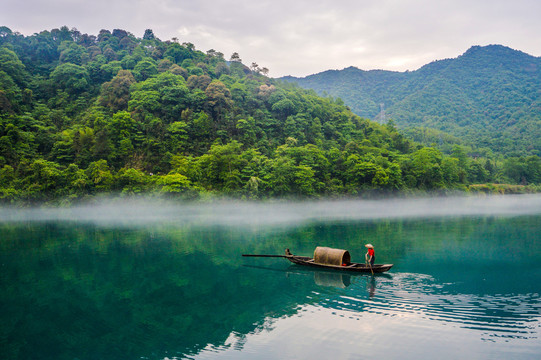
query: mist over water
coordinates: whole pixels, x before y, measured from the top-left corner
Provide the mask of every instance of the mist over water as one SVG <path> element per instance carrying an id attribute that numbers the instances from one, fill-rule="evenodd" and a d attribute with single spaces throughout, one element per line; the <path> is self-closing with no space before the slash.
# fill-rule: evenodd
<path id="1" fill-rule="evenodd" d="M 238 226 L 243 225 L 296 225 L 311 221 L 326 221 L 422 218 L 477 216 L 513 216 L 541 214 L 541 194 L 528 195 L 482 196 L 413 198 L 371 200 L 326 200 L 293 202 L 281 201 L 256 202 L 246 201 L 221 201 L 194 203 L 184 203 L 141 198 L 134 200 L 104 200 L 98 204 L 85 205 L 66 208 L 22 208 L 4 207 L 0 208 L 0 222 L 37 221 L 48 221 L 55 220 L 88 222 L 106 225 L 118 224 L 141 225 L 160 222 L 167 222 L 179 224 L 220 225 Z"/>
<path id="2" fill-rule="evenodd" d="M 539 288 L 541 281 L 541 195 L 501 196 L 286 202 L 221 201 L 190 203 L 159 201 L 155 199 L 114 200 L 68 208 L 0 208 L 0 345 L 0 359 L 170 359 L 260 359 L 305 358 L 319 359 L 344 358 L 458 359 L 466 355 L 478 359 L 538 359 L 541 352 L 541 302 Z M 325 272 L 298 266 L 279 258 L 242 258 L 241 254 L 282 254 L 286 247 L 298 255 L 312 255 L 315 245 L 349 249 L 353 261 L 363 261 L 368 241 L 376 246 L 377 262 L 395 264 L 390 272 L 378 275 Z"/>

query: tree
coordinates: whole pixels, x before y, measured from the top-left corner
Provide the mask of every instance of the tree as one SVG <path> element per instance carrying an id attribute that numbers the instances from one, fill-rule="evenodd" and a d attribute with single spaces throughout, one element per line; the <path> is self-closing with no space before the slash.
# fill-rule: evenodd
<path id="1" fill-rule="evenodd" d="M 22 101 L 22 94 L 20 89 L 15 83 L 10 76 L 5 73 L 4 71 L 0 71 L 0 110 L 5 113 L 18 112 L 20 104 Z"/>
<path id="2" fill-rule="evenodd" d="M 89 184 L 89 179 L 84 170 L 79 168 L 76 164 L 70 164 L 63 172 L 62 170 L 62 175 L 65 180 L 66 184 L 66 188 L 65 192 L 76 195 L 83 196 L 87 192 Z"/>
<path id="3" fill-rule="evenodd" d="M 207 104 L 209 109 L 213 114 L 215 119 L 219 120 L 223 118 L 223 112 L 227 110 L 231 107 L 233 103 L 231 99 L 231 94 L 229 90 L 220 80 L 214 80 L 206 87 L 205 94 L 207 98 Z"/>
<path id="4" fill-rule="evenodd" d="M 6 163 L 9 165 L 16 166 L 25 158 L 32 159 L 36 156 L 36 145 L 34 141 L 35 136 L 32 132 L 24 131 L 26 120 L 31 120 L 27 117 L 14 116 L 6 118 L 0 117 L 0 158 L 2 161 L 2 165 Z"/>
<path id="5" fill-rule="evenodd" d="M 362 159 L 358 154 L 353 154 L 348 157 L 345 163 L 346 169 L 346 174 L 347 183 L 354 189 L 362 187 L 370 187 L 373 185 L 377 186 L 386 184 L 388 182 L 382 183 L 385 176 L 383 170 L 370 159 Z M 377 173 L 378 175 L 378 179 L 374 181 Z"/>
<path id="6" fill-rule="evenodd" d="M 157 66 L 154 60 L 150 58 L 144 58 L 135 65 L 134 70 L 134 74 L 135 78 L 139 81 L 143 81 L 153 76 L 158 74 Z"/>
<path id="7" fill-rule="evenodd" d="M 441 170 L 442 168 L 442 175 L 445 182 L 448 187 L 452 187 L 460 182 L 460 176 L 459 159 L 452 157 L 444 157 L 442 161 Z"/>
<path id="8" fill-rule="evenodd" d="M 185 122 L 177 121 L 168 125 L 165 140 L 167 149 L 174 154 L 179 153 L 187 147 L 187 142 L 188 138 L 187 131 L 188 126 Z"/>
<path id="9" fill-rule="evenodd" d="M 184 194 L 191 190 L 191 183 L 186 176 L 176 173 L 160 176 L 156 182 L 160 187 L 159 192 L 163 194 L 172 195 L 177 195 Z"/>
<path id="10" fill-rule="evenodd" d="M 59 65 L 51 74 L 50 77 L 55 87 L 65 91 L 69 94 L 76 95 L 88 90 L 89 86 L 89 76 L 87 70 L 81 66 L 69 63 Z"/>
<path id="11" fill-rule="evenodd" d="M 121 190 L 121 194 L 126 195 L 131 195 L 141 193 L 145 191 L 148 186 L 148 176 L 141 171 L 136 169 L 130 168 L 122 168 L 118 173 L 116 177 L 116 184 Z"/>
<path id="12" fill-rule="evenodd" d="M 11 29 L 5 26 L 0 26 L 0 39 L 2 39 L 2 40 L 13 34 Z"/>
<path id="13" fill-rule="evenodd" d="M 141 120 L 145 118 L 150 119 L 150 115 L 166 124 L 174 121 L 180 119 L 183 110 L 193 105 L 194 99 L 187 86 L 182 76 L 172 74 L 168 72 L 164 72 L 152 78 L 150 78 L 133 86 L 131 90 L 131 98 L 128 104 L 129 111 L 134 111 Z"/>
<path id="14" fill-rule="evenodd" d="M 130 87 L 136 82 L 131 72 L 127 70 L 120 70 L 116 76 L 109 82 L 104 83 L 101 88 L 100 94 L 98 100 L 100 105 L 108 107 L 114 112 L 127 109 L 130 96 Z"/>
<path id="15" fill-rule="evenodd" d="M 233 52 L 230 58 L 231 63 L 232 62 L 237 62 L 239 63 L 243 61 L 241 60 L 239 54 L 237 52 Z"/>
<path id="16" fill-rule="evenodd" d="M 120 29 L 113 29 L 112 34 L 112 36 L 116 37 L 120 39 L 121 39 L 128 36 L 128 32 L 124 30 Z"/>
<path id="17" fill-rule="evenodd" d="M 315 195 L 314 183 L 315 185 L 316 181 L 314 177 L 315 173 L 311 167 L 304 165 L 298 165 L 295 169 L 293 176 L 294 176 L 295 192 L 299 195 L 307 196 L 311 196 Z"/>
<path id="18" fill-rule="evenodd" d="M 433 148 L 423 148 L 413 153 L 409 158 L 412 162 L 405 166 L 408 168 L 406 175 L 410 175 L 414 177 L 416 182 L 415 186 L 424 189 L 435 189 L 443 187 L 443 173 L 440 165 L 443 157 L 439 151 Z"/>
<path id="19" fill-rule="evenodd" d="M 193 138 L 197 140 L 192 146 L 193 151 L 197 152 L 201 145 L 206 152 L 206 142 L 212 138 L 214 131 L 213 123 L 212 120 L 207 113 L 202 111 L 190 117 L 191 126 L 190 129 L 190 138 Z M 185 112 L 182 113 L 185 114 Z"/>
<path id="20" fill-rule="evenodd" d="M 476 184 L 484 183 L 488 180 L 489 176 L 489 174 L 482 164 L 478 160 L 474 160 L 470 162 L 470 164 L 468 174 L 468 180 L 473 183 L 478 183 Z"/>
<path id="21" fill-rule="evenodd" d="M 14 169 L 9 165 L 4 165 L 0 170 L 0 202 L 10 202 L 17 199 L 20 195 L 21 191 L 16 189 L 21 187 L 16 185 L 17 179 Z"/>
<path id="22" fill-rule="evenodd" d="M 270 195 L 275 196 L 284 196 L 293 193 L 294 189 L 295 189 L 293 175 L 295 172 L 295 165 L 292 159 L 285 157 L 279 157 L 272 159 L 269 163 L 270 165 L 264 177 L 266 188 Z"/>
<path id="23" fill-rule="evenodd" d="M 86 173 L 91 183 L 96 190 L 101 191 L 110 191 L 113 184 L 113 176 L 107 163 L 107 161 L 102 159 L 92 163 L 87 167 Z"/>
<path id="24" fill-rule="evenodd" d="M 528 183 L 530 183 L 541 184 L 541 159 L 537 156 L 533 155 L 526 158 L 526 176 Z"/>
<path id="25" fill-rule="evenodd" d="M 86 63 L 89 58 L 88 54 L 83 46 L 78 45 L 71 41 L 64 41 L 58 48 L 60 51 L 60 59 L 59 59 L 61 63 L 70 63 L 78 65 L 82 65 Z"/>
<path id="26" fill-rule="evenodd" d="M 24 65 L 19 59 L 16 53 L 4 47 L 0 47 L 0 72 L 3 72 L 13 80 L 17 86 L 24 87 L 27 81 L 28 75 L 26 69 Z"/>
<path id="27" fill-rule="evenodd" d="M 121 111 L 114 114 L 110 121 L 108 125 L 108 131 L 111 136 L 112 142 L 118 143 L 125 139 L 132 139 L 136 133 L 137 128 L 137 124 L 129 112 L 125 111 Z"/>
<path id="28" fill-rule="evenodd" d="M 144 33 L 143 38 L 145 40 L 152 40 L 156 39 L 155 34 L 154 36 L 153 30 L 149 29 L 146 29 Z"/>
<path id="29" fill-rule="evenodd" d="M 269 193 L 274 196 L 285 196 L 289 195 L 306 196 L 312 196 L 316 194 L 316 187 L 317 181 L 314 170 L 310 166 L 302 165 L 295 165 L 294 160 L 285 156 L 278 156 L 270 162 L 270 168 L 264 177 Z"/>
<path id="30" fill-rule="evenodd" d="M 207 185 L 210 189 L 222 191 L 228 193 L 233 193 L 243 188 L 243 182 L 241 176 L 241 169 L 246 165 L 241 156 L 242 151 L 241 148 L 242 144 L 233 141 L 225 145 L 213 145 L 206 155 L 201 156 L 198 161 L 198 165 L 202 176 L 201 181 Z"/>
<path id="31" fill-rule="evenodd" d="M 109 40 L 109 39 L 112 35 L 110 31 L 105 29 L 101 29 L 99 32 L 97 39 L 98 42 L 105 42 Z"/>
<path id="32" fill-rule="evenodd" d="M 205 91 L 208 86 L 212 81 L 212 79 L 207 75 L 203 75 L 199 76 L 195 75 L 191 75 L 188 79 L 187 84 L 190 89 L 199 89 Z"/>
<path id="33" fill-rule="evenodd" d="M 59 165 L 53 162 L 40 159 L 31 162 L 29 175 L 23 180 L 28 185 L 27 187 L 33 197 L 41 198 L 44 197 L 54 196 L 55 191 L 60 187 L 63 181 L 62 174 Z"/>
<path id="34" fill-rule="evenodd" d="M 185 47 L 177 43 L 172 43 L 168 45 L 167 49 L 164 54 L 165 57 L 170 58 L 173 62 L 177 64 L 181 64 L 185 59 L 190 59 L 192 56 L 191 52 Z"/>
<path id="35" fill-rule="evenodd" d="M 243 119 L 239 119 L 236 124 L 236 127 L 240 134 L 242 143 L 246 145 L 250 146 L 254 145 L 257 139 L 256 136 L 256 126 L 255 121 L 251 116 L 247 120 Z"/>

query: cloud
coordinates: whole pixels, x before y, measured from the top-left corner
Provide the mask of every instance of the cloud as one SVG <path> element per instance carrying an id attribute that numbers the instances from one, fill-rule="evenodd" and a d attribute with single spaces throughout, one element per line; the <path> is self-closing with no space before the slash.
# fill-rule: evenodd
<path id="1" fill-rule="evenodd" d="M 163 41 L 176 37 L 182 42 L 190 42 L 203 51 L 214 49 L 228 56 L 237 51 L 245 63 L 255 62 L 270 69 L 270 76 L 294 75 L 302 76 L 326 70 L 354 66 L 364 69 L 413 70 L 433 60 L 458 56 L 473 45 L 502 44 L 539 56 L 541 52 L 541 44 L 537 39 L 541 26 L 536 16 L 541 12 L 541 2 L 526 0 L 505 1 L 501 0 L 482 1 L 382 0 L 299 0 L 250 1 L 244 0 L 162 0 L 150 1 L 106 0 L 85 1 L 51 0 L 47 2 L 35 0 L 18 1 L 4 0 L 0 23 L 26 35 L 62 26 L 75 27 L 83 33 L 97 34 L 100 29 L 123 29 L 141 37 L 148 27 Z"/>

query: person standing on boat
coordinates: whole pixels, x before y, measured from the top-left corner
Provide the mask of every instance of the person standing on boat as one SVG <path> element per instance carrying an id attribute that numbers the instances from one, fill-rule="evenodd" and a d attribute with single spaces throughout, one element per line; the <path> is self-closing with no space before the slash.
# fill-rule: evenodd
<path id="1" fill-rule="evenodd" d="M 367 248 L 367 252 L 365 256 L 366 261 L 372 266 L 374 265 L 375 259 L 375 253 L 374 248 L 372 244 L 366 244 L 365 247 Z"/>

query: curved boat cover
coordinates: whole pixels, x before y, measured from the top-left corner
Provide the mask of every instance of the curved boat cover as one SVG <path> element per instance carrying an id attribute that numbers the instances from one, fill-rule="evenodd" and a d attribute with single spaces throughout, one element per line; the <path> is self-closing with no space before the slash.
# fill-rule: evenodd
<path id="1" fill-rule="evenodd" d="M 317 246 L 314 252 L 314 262 L 320 264 L 341 266 L 345 264 L 349 265 L 351 261 L 350 253 L 346 250 L 329 248 L 327 247 L 321 247 Z"/>

